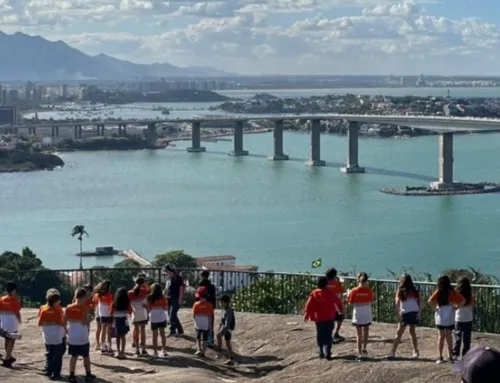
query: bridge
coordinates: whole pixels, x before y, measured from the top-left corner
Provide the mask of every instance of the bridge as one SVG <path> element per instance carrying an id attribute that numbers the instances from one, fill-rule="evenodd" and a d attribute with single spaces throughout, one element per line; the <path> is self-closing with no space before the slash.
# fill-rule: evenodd
<path id="1" fill-rule="evenodd" d="M 326 162 L 321 159 L 320 146 L 320 128 L 321 121 L 343 120 L 348 122 L 348 147 L 346 164 L 341 170 L 346 173 L 362 173 L 366 170 L 358 164 L 358 141 L 360 125 L 364 123 L 398 125 L 430 130 L 439 133 L 439 175 L 438 182 L 431 184 L 435 188 L 452 188 L 458 184 L 454 182 L 453 171 L 453 141 L 454 133 L 463 132 L 500 131 L 500 119 L 429 116 L 387 115 L 319 114 L 303 114 L 301 115 L 248 115 L 205 117 L 197 118 L 179 119 L 137 120 L 92 120 L 85 122 L 62 122 L 38 123 L 26 125 L 12 125 L 0 127 L 0 132 L 18 134 L 23 130 L 28 130 L 29 134 L 36 134 L 36 128 L 52 128 L 52 136 L 59 136 L 59 129 L 74 129 L 74 139 L 82 138 L 82 126 L 95 126 L 99 136 L 104 135 L 104 129 L 106 125 L 118 126 L 118 132 L 121 136 L 126 130 L 127 125 L 147 126 L 147 139 L 150 146 L 154 145 L 156 141 L 156 125 L 164 123 L 190 123 L 192 127 L 191 132 L 191 146 L 187 150 L 192 153 L 202 152 L 206 150 L 201 144 L 201 124 L 211 122 L 226 123 L 234 129 L 233 149 L 229 154 L 233 156 L 245 156 L 249 154 L 244 148 L 243 141 L 243 128 L 245 122 L 265 120 L 274 122 L 273 136 L 274 142 L 274 152 L 269 158 L 276 161 L 287 160 L 288 158 L 283 149 L 283 122 L 287 120 L 300 121 L 310 121 L 311 125 L 310 135 L 311 139 L 310 159 L 306 162 L 309 166 L 324 166 Z"/>

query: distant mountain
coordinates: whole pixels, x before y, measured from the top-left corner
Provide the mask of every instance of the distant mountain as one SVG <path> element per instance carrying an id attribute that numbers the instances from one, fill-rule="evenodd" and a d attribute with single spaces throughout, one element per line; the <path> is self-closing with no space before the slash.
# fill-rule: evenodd
<path id="1" fill-rule="evenodd" d="M 11 35 L 0 32 L 0 81 L 22 80 L 43 81 L 55 80 L 126 79 L 146 77 L 221 77 L 230 76 L 231 74 L 209 67 L 178 67 L 168 63 L 138 64 L 114 58 L 103 54 L 92 56 L 85 54 L 61 41 L 51 42 L 39 36 L 31 36 L 19 32 Z"/>

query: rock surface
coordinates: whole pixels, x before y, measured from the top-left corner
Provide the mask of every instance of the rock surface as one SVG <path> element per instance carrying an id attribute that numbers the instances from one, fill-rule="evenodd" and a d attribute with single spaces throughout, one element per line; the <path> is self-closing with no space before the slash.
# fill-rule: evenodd
<path id="1" fill-rule="evenodd" d="M 435 365 L 436 330 L 418 328 L 421 360 L 410 360 L 411 344 L 406 333 L 398 352 L 399 360 L 391 362 L 385 360 L 395 331 L 395 325 L 373 324 L 368 348 L 370 359 L 360 363 L 354 362 L 355 348 L 355 332 L 350 323 L 344 323 L 345 342 L 334 347 L 335 360 L 330 362 L 317 359 L 316 355 L 314 323 L 304 324 L 300 316 L 286 316 L 237 313 L 237 327 L 234 333 L 234 345 L 238 355 L 236 366 L 224 366 L 225 357 L 216 358 L 217 354 L 211 350 L 207 352 L 207 358 L 201 359 L 194 356 L 195 348 L 193 324 L 189 310 L 183 310 L 180 315 L 186 331 L 186 337 L 182 339 L 168 339 L 169 355 L 166 359 L 137 358 L 131 354 L 130 335 L 127 341 L 128 360 L 120 361 L 112 357 L 102 356 L 96 351 L 91 352 L 93 371 L 98 377 L 97 382 L 115 383 L 130 382 L 164 382 L 173 381 L 185 383 L 214 382 L 272 382 L 315 383 L 336 382 L 351 383 L 426 383 L 430 382 L 449 383 L 460 382 L 459 378 L 450 372 L 450 364 Z M 18 361 L 12 370 L 1 369 L 2 381 L 13 383 L 36 383 L 49 380 L 42 375 L 44 349 L 39 330 L 36 326 L 36 310 L 23 310 L 23 339 L 16 344 L 15 353 Z M 479 343 L 486 343 L 494 347 L 500 347 L 500 337 L 495 335 L 475 334 L 473 340 Z M 63 376 L 68 374 L 68 356 L 64 357 Z M 76 374 L 83 374 L 83 367 L 79 361 Z M 91 343 L 93 350 L 94 342 L 92 330 Z M 151 344 L 149 330 L 147 344 Z"/>

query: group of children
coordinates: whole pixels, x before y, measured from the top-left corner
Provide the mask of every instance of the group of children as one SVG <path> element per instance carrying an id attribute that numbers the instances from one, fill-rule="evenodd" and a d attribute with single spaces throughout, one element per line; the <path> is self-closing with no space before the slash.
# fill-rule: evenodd
<path id="1" fill-rule="evenodd" d="M 318 279 L 317 288 L 310 295 L 305 307 L 304 321 L 312 320 L 316 323 L 317 333 L 317 341 L 320 358 L 332 359 L 332 344 L 345 340 L 339 333 L 345 313 L 343 298 L 347 296 L 347 303 L 353 306 L 352 323 L 356 328 L 358 353 L 356 361 L 362 361 L 364 357 L 368 355 L 367 346 L 369 335 L 369 330 L 372 320 L 372 304 L 374 300 L 374 294 L 368 284 L 368 274 L 360 273 L 357 279 L 358 285 L 346 293 L 344 287 L 338 277 L 335 268 L 327 270 L 326 275 Z M 443 275 L 437 280 L 437 288 L 427 302 L 435 311 L 435 323 L 438 330 L 438 352 L 437 365 L 444 362 L 443 354 L 444 344 L 448 346 L 448 360 L 452 363 L 460 357 L 465 355 L 471 346 L 471 335 L 472 331 L 474 299 L 472 292 L 470 280 L 464 277 L 459 280 L 457 286 L 453 288 L 449 276 Z M 423 305 L 420 293 L 415 286 L 410 275 L 406 274 L 400 278 L 395 300 L 396 310 L 399 322 L 393 345 L 387 359 L 394 360 L 398 346 L 405 331 L 408 326 L 413 347 L 413 357 L 418 359 L 419 355 L 416 327 L 419 321 Z M 333 332 L 336 323 L 335 334 Z"/>
<path id="2" fill-rule="evenodd" d="M 161 338 L 161 357 L 167 357 L 166 336 L 168 302 L 160 284 L 156 283 L 151 286 L 147 284 L 143 275 L 139 275 L 132 290 L 120 288 L 113 295 L 110 281 L 103 281 L 94 289 L 90 284 L 75 291 L 73 302 L 63 309 L 61 305 L 61 295 L 57 289 L 48 289 L 46 296 L 46 304 L 40 307 L 38 315 L 38 325 L 41 329 L 46 350 L 46 360 L 44 373 L 53 380 L 60 380 L 63 356 L 67 351 L 70 357 L 69 368 L 69 382 L 76 382 L 75 370 L 78 358 L 82 357 L 86 375 L 85 380 L 91 383 L 95 378 L 91 371 L 90 354 L 90 324 L 95 320 L 97 326 L 95 334 L 96 340 L 96 350 L 100 350 L 103 355 L 115 356 L 119 359 L 125 359 L 126 337 L 130 330 L 129 317 L 133 326 L 132 345 L 137 356 L 147 356 L 146 345 L 146 326 L 149 322 L 151 326 L 154 358 L 159 356 L 158 339 Z M 2 366 L 10 368 L 16 360 L 12 355 L 15 342 L 19 337 L 19 328 L 21 321 L 21 304 L 16 295 L 17 285 L 11 281 L 7 286 L 7 294 L 0 299 L 0 328 L 5 338 L 5 354 Z M 195 355 L 204 356 L 209 338 L 213 338 L 215 306 L 211 303 L 217 298 L 209 296 L 209 289 L 203 285 L 196 292 L 196 301 L 192 309 L 196 331 L 198 348 Z M 230 296 L 224 294 L 220 299 L 222 310 L 221 322 L 217 334 L 217 347 L 220 352 L 224 338 L 228 351 L 228 364 L 233 364 L 232 333 L 235 327 L 235 318 Z M 111 338 L 116 338 L 116 355 L 112 347 Z"/>

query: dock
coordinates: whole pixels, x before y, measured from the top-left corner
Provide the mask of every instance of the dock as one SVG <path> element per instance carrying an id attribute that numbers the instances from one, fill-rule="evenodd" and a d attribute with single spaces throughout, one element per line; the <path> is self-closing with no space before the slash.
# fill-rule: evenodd
<path id="1" fill-rule="evenodd" d="M 152 263 L 144 258 L 139 254 L 133 250 L 129 249 L 127 250 L 123 250 L 121 254 L 127 258 L 135 261 L 141 265 L 142 266 L 151 267 Z"/>

